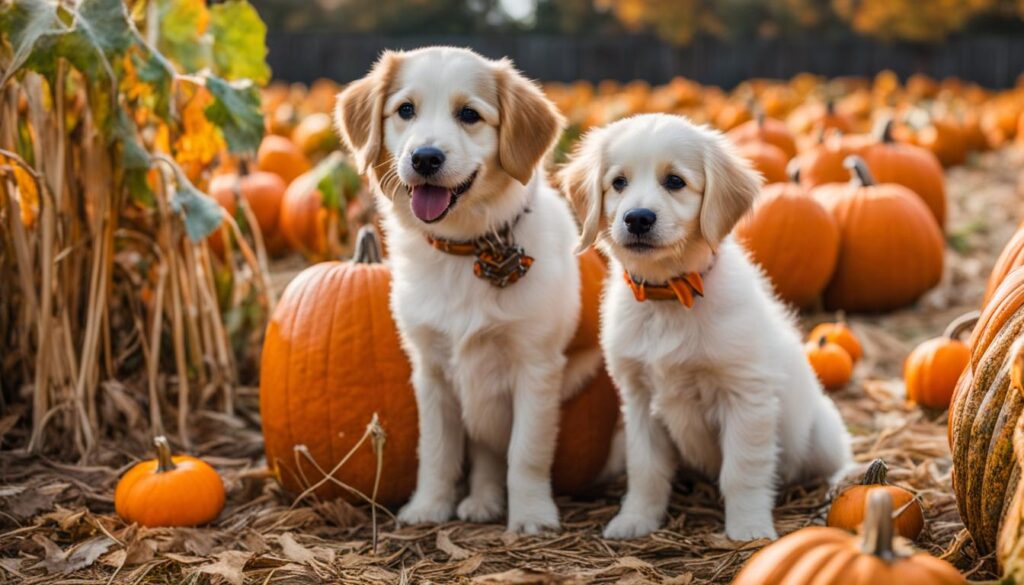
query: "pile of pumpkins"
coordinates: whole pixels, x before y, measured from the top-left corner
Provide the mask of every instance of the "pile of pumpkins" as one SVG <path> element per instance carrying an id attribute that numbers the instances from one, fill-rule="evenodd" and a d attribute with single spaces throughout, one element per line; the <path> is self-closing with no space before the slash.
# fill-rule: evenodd
<path id="1" fill-rule="evenodd" d="M 730 131 L 729 135 L 768 182 L 751 212 L 739 224 L 734 233 L 771 280 L 779 296 L 796 307 L 807 307 L 822 302 L 827 310 L 880 311 L 896 309 L 912 303 L 939 282 L 943 271 L 944 245 L 942 230 L 947 207 L 943 170 L 935 155 L 923 147 L 894 141 L 892 120 L 884 122 L 875 135 L 844 135 L 824 129 L 821 142 L 797 154 L 796 139 L 780 121 L 761 116 Z"/>
<path id="2" fill-rule="evenodd" d="M 266 135 L 261 143 L 254 161 L 247 161 L 224 155 L 219 166 L 213 172 L 206 191 L 232 216 L 245 221 L 251 229 L 254 240 L 261 243 L 270 256 L 280 256 L 294 249 L 313 260 L 339 257 L 343 251 L 349 214 L 358 208 L 361 180 L 354 168 L 339 150 L 327 154 L 314 166 L 309 156 L 291 139 L 276 135 Z M 209 237 L 208 242 L 215 253 L 222 257 L 233 241 L 233 231 L 223 227 Z"/>

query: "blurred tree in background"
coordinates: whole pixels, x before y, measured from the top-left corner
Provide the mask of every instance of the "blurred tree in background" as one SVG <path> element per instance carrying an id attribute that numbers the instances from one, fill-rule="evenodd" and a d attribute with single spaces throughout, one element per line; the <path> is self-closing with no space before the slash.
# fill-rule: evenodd
<path id="1" fill-rule="evenodd" d="M 520 32 L 594 36 L 620 34 L 624 32 L 652 33 L 672 43 L 685 44 L 699 37 L 734 38 L 796 36 L 809 31 L 839 36 L 853 34 L 893 41 L 924 43 L 939 42 L 953 34 L 991 31 L 1024 33 L 1024 0 L 338 0 L 254 0 L 272 30 L 326 30 L 359 33 L 396 34 L 484 34 Z M 508 4 L 532 7 L 527 17 L 513 18 L 506 10 Z"/>

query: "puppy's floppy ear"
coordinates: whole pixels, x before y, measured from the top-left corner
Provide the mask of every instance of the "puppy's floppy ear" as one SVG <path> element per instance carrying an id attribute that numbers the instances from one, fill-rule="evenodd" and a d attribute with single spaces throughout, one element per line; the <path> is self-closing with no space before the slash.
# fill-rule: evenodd
<path id="1" fill-rule="evenodd" d="M 605 222 L 603 215 L 604 201 L 604 190 L 602 185 L 603 169 L 602 143 L 600 131 L 594 130 L 582 138 L 579 145 L 567 164 L 559 172 L 560 184 L 577 218 L 581 228 L 581 234 L 576 253 L 581 253 L 594 244 Z"/>
<path id="2" fill-rule="evenodd" d="M 699 220 L 702 235 L 714 251 L 742 216 L 749 210 L 760 189 L 762 179 L 758 173 L 752 169 L 747 161 L 735 153 L 733 148 L 726 138 L 716 132 L 711 145 L 704 152 L 705 186 Z"/>
<path id="3" fill-rule="evenodd" d="M 338 95 L 335 111 L 335 122 L 345 143 L 355 157 L 360 173 L 366 173 L 370 166 L 377 160 L 383 139 L 382 130 L 384 105 L 390 85 L 397 71 L 400 54 L 392 51 L 385 51 L 365 77 L 350 84 Z"/>
<path id="4" fill-rule="evenodd" d="M 524 185 L 529 182 L 537 165 L 545 154 L 552 148 L 562 132 L 564 121 L 554 105 L 542 92 L 538 86 L 521 75 L 506 58 L 497 63 L 495 74 L 497 83 L 499 107 L 499 162 L 507 173 Z"/>

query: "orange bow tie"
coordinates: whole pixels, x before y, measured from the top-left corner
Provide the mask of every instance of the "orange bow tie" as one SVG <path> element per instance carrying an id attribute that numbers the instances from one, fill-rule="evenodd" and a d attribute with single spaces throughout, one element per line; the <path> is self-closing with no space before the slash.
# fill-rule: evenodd
<path id="1" fill-rule="evenodd" d="M 703 278 L 700 273 L 692 272 L 670 279 L 667 283 L 658 285 L 636 281 L 629 273 L 624 271 L 624 278 L 632 291 L 636 300 L 641 302 L 648 300 L 677 300 L 688 309 L 694 305 L 695 296 L 703 296 L 704 292 Z"/>

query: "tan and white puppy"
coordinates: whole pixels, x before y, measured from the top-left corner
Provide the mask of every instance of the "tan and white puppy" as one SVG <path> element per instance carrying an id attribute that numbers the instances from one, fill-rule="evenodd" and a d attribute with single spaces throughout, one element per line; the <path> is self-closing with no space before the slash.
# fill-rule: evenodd
<path id="1" fill-rule="evenodd" d="M 661 527 L 670 497 L 672 479 L 680 463 L 718 480 L 724 498 L 726 536 L 739 540 L 776 537 L 772 515 L 777 485 L 810 477 L 829 478 L 844 469 L 851 458 L 848 433 L 833 402 L 825 395 L 803 353 L 800 336 L 788 312 L 775 297 L 765 277 L 728 234 L 750 206 L 762 181 L 720 133 L 677 116 L 654 114 L 628 118 L 590 132 L 560 176 L 582 225 L 581 249 L 597 241 L 613 260 L 602 306 L 601 339 L 610 373 L 620 390 L 624 404 L 628 489 L 620 511 L 604 531 L 607 538 L 631 538 L 645 535 Z M 702 276 L 703 297 L 692 290 L 692 308 L 675 299 L 638 301 L 624 275 L 654 288 L 690 273 Z"/>
<path id="2" fill-rule="evenodd" d="M 419 466 L 416 492 L 398 517 L 408 523 L 445 522 L 455 513 L 463 520 L 486 522 L 502 517 L 506 502 L 509 531 L 532 533 L 560 526 L 550 480 L 559 417 L 560 391 L 568 366 L 564 351 L 574 333 L 580 313 L 579 274 L 573 251 L 577 232 L 568 204 L 546 182 L 540 163 L 560 135 L 563 120 L 538 87 L 520 75 L 507 60 L 491 61 L 463 48 L 432 47 L 408 52 L 385 52 L 366 77 L 349 85 L 340 96 L 335 115 L 343 138 L 370 179 L 383 215 L 393 274 L 391 305 L 404 347 L 411 360 L 419 414 Z M 437 250 L 427 239 L 465 243 L 507 228 L 514 242 L 535 260 L 521 280 L 501 288 L 474 274 L 474 259 Z M 468 495 L 457 503 L 458 485 L 467 447 L 471 466 Z"/>

